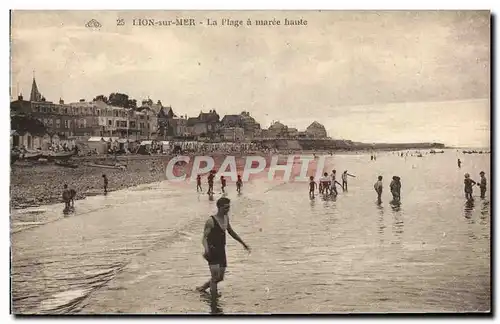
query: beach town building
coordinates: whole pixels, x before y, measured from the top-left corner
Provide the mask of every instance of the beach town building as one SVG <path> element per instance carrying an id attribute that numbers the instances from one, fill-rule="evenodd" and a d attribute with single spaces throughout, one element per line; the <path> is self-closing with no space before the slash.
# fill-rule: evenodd
<path id="1" fill-rule="evenodd" d="M 61 137 L 109 136 L 128 137 L 138 139 L 148 139 L 156 136 L 158 126 L 156 109 L 158 106 L 148 102 L 144 105 L 135 110 L 121 107 L 112 106 L 100 100 L 88 101 L 81 99 L 77 102 L 67 104 L 61 99 L 56 103 L 46 100 L 39 91 L 35 78 L 33 78 L 29 102 L 24 99 L 21 93 L 16 101 L 11 102 L 11 115 L 24 115 L 33 117 L 43 123 L 49 135 L 56 134 Z"/>
<path id="2" fill-rule="evenodd" d="M 270 125 L 268 129 L 267 136 L 267 137 L 274 138 L 287 138 L 288 136 L 288 127 L 280 122 L 276 121 Z"/>
<path id="3" fill-rule="evenodd" d="M 221 140 L 223 141 L 232 142 L 240 142 L 245 140 L 245 133 L 243 128 L 241 127 L 222 127 L 219 131 L 219 135 Z"/>
<path id="4" fill-rule="evenodd" d="M 225 115 L 222 119 L 220 123 L 220 128 L 242 128 L 244 132 L 244 137 L 247 139 L 252 139 L 256 137 L 260 134 L 260 124 L 256 122 L 254 118 L 250 116 L 248 112 L 244 111 L 238 115 L 234 114 L 230 115 Z"/>
<path id="5" fill-rule="evenodd" d="M 172 130 L 174 138 L 175 137 L 185 137 L 190 136 L 190 132 L 189 134 L 188 129 L 187 123 L 188 119 L 187 115 L 186 115 L 178 117 L 174 117 L 170 120 L 169 121 L 169 125 L 171 125 Z"/>
<path id="6" fill-rule="evenodd" d="M 187 123 L 187 131 L 191 136 L 198 137 L 205 137 L 210 138 L 215 137 L 220 127 L 220 117 L 215 110 L 210 110 L 207 114 L 201 111 L 198 117 L 194 117 L 188 118 Z"/>
<path id="7" fill-rule="evenodd" d="M 306 132 L 309 138 L 327 138 L 327 133 L 325 127 L 321 124 L 316 121 L 315 121 L 312 123 L 306 128 Z"/>
<path id="8" fill-rule="evenodd" d="M 158 133 L 157 137 L 162 139 L 166 139 L 176 135 L 176 123 L 173 119 L 177 117 L 174 112 L 171 106 L 167 107 L 161 106 L 158 112 L 157 117 L 158 129 Z M 161 105 L 160 101 L 157 102 Z"/>

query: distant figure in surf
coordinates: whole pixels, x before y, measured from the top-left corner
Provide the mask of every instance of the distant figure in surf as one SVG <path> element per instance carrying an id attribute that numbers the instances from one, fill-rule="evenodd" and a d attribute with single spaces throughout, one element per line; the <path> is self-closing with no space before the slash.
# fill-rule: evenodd
<path id="1" fill-rule="evenodd" d="M 237 192 L 240 193 L 241 193 L 241 189 L 243 185 L 242 178 L 241 180 L 241 175 L 238 175 L 237 178 L 236 186 L 237 188 Z"/>
<path id="2" fill-rule="evenodd" d="M 250 253 L 250 248 L 238 235 L 231 227 L 228 214 L 230 207 L 230 199 L 223 197 L 216 202 L 218 212 L 206 221 L 202 241 L 204 249 L 203 256 L 208 263 L 211 275 L 211 279 L 201 286 L 196 288 L 198 291 L 203 292 L 210 288 L 211 297 L 215 300 L 218 296 L 217 286 L 219 282 L 223 281 L 225 272 L 227 267 L 226 250 L 225 251 L 226 241 L 226 231 L 237 241 L 242 244 L 245 249 Z"/>
<path id="3" fill-rule="evenodd" d="M 352 177 L 356 177 L 353 175 L 349 174 L 347 170 L 345 170 L 342 175 L 342 187 L 343 191 L 347 191 L 348 189 L 347 182 L 347 178 L 348 176 Z"/>
<path id="4" fill-rule="evenodd" d="M 69 192 L 70 193 L 70 197 L 71 207 L 74 208 L 74 201 L 76 197 L 76 190 L 72 189 L 70 189 Z"/>
<path id="5" fill-rule="evenodd" d="M 207 192 L 209 195 L 214 193 L 213 188 L 215 175 L 215 171 L 213 169 L 209 174 L 207 178 L 208 182 L 208 192 Z"/>
<path id="6" fill-rule="evenodd" d="M 329 192 L 330 183 L 330 179 L 327 172 L 325 172 L 323 176 L 323 177 L 320 178 L 319 190 L 320 194 L 328 194 Z"/>
<path id="7" fill-rule="evenodd" d="M 104 184 L 103 183 L 104 190 L 105 195 L 107 193 L 108 183 L 108 179 L 106 175 L 104 174 L 102 175 Z"/>
<path id="8" fill-rule="evenodd" d="M 461 168 L 461 165 L 462 163 L 460 159 L 458 159 L 457 164 L 458 164 L 458 168 Z"/>
<path id="9" fill-rule="evenodd" d="M 396 202 L 400 202 L 401 198 L 401 184 L 400 177 L 398 176 L 393 176 L 392 180 L 390 184 L 390 189 L 393 196 L 393 201 Z"/>
<path id="10" fill-rule="evenodd" d="M 202 192 L 201 181 L 201 176 L 199 173 L 197 176 L 197 192 Z"/>
<path id="11" fill-rule="evenodd" d="M 485 177 L 485 173 L 486 172 L 482 171 L 480 173 L 480 181 L 478 184 L 480 188 L 480 198 L 484 199 L 485 198 L 485 194 L 487 189 L 487 181 Z"/>
<path id="12" fill-rule="evenodd" d="M 474 180 L 470 179 L 470 177 L 469 173 L 467 173 L 463 176 L 465 177 L 464 182 L 464 186 L 465 196 L 467 200 L 473 200 L 472 193 L 473 195 L 473 185 L 477 184 L 476 183 Z"/>
<path id="13" fill-rule="evenodd" d="M 71 195 L 70 191 L 68 188 L 67 184 L 64 184 L 64 189 L 62 194 L 62 198 L 65 204 L 65 206 L 64 210 L 67 211 L 68 211 L 70 207 Z"/>
<path id="14" fill-rule="evenodd" d="M 221 176 L 220 179 L 221 183 L 221 187 L 222 193 L 225 193 L 226 181 L 225 177 L 223 176 Z"/>
<path id="15" fill-rule="evenodd" d="M 374 184 L 374 188 L 377 193 L 377 201 L 380 202 L 381 202 L 381 198 L 383 190 L 383 185 L 382 181 L 383 177 L 382 176 L 378 176 L 378 181 Z"/>
<path id="16" fill-rule="evenodd" d="M 314 193 L 317 186 L 316 182 L 314 181 L 314 177 L 312 176 L 310 176 L 309 189 L 309 194 L 310 198 L 315 198 Z"/>
<path id="17" fill-rule="evenodd" d="M 336 170 L 332 170 L 330 186 L 330 194 L 334 194 L 336 197 L 338 194 L 336 186 L 337 184 L 341 186 L 343 186 L 337 181 L 336 180 Z"/>

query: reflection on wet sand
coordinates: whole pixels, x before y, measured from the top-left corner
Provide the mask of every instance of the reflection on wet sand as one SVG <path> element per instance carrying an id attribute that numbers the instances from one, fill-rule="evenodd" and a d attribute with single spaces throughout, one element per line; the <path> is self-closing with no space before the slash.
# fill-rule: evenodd
<path id="1" fill-rule="evenodd" d="M 392 227 L 394 236 L 396 239 L 396 244 L 402 244 L 402 236 L 404 232 L 404 226 L 403 215 L 401 207 L 401 203 L 397 201 L 392 201 L 391 204 L 391 208 L 393 212 L 393 225 Z"/>
<path id="2" fill-rule="evenodd" d="M 472 224 L 475 223 L 473 219 L 472 218 L 472 213 L 474 209 L 474 201 L 475 200 L 471 199 L 466 201 L 464 205 L 464 217 L 470 221 L 468 222 Z"/>
<path id="3" fill-rule="evenodd" d="M 224 314 L 218 297 L 216 298 L 212 298 L 210 294 L 211 293 L 209 293 L 205 291 L 200 294 L 201 298 L 201 300 L 205 302 L 210 308 L 210 314 L 213 315 L 222 315 Z"/>
<path id="4" fill-rule="evenodd" d="M 380 235 L 380 244 L 383 245 L 384 241 L 384 231 L 385 227 L 384 222 L 384 208 L 381 201 L 379 199 L 376 204 L 379 216 L 378 219 L 378 232 Z"/>

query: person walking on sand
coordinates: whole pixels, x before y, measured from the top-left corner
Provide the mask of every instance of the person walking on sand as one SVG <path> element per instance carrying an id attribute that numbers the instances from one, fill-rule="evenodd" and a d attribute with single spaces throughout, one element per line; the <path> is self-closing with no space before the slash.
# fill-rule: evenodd
<path id="1" fill-rule="evenodd" d="M 458 168 L 461 168 L 461 165 L 462 163 L 460 159 L 457 160 Z"/>
<path id="2" fill-rule="evenodd" d="M 71 194 L 67 184 L 64 184 L 63 188 L 64 188 L 62 195 L 63 200 L 65 204 L 65 206 L 64 211 L 68 211 L 70 208 Z"/>
<path id="3" fill-rule="evenodd" d="M 378 176 L 378 181 L 374 184 L 374 188 L 377 193 L 377 200 L 380 204 L 381 201 L 381 198 L 383 190 L 383 185 L 382 181 L 383 177 L 382 176 Z"/>
<path id="4" fill-rule="evenodd" d="M 343 191 L 347 191 L 348 189 L 347 182 L 347 178 L 348 176 L 352 177 L 356 177 L 353 175 L 349 174 L 347 170 L 345 170 L 342 175 L 342 187 Z"/>
<path id="5" fill-rule="evenodd" d="M 197 192 L 202 192 L 201 181 L 201 176 L 199 173 L 197 176 Z"/>
<path id="6" fill-rule="evenodd" d="M 314 176 L 310 176 L 309 189 L 309 196 L 312 200 L 313 199 L 315 198 L 314 193 L 317 186 L 316 182 L 314 180 Z"/>
<path id="7" fill-rule="evenodd" d="M 401 198 L 401 184 L 400 177 L 398 176 L 393 176 L 392 180 L 390 184 L 390 189 L 393 196 L 393 201 L 395 202 L 399 202 Z"/>
<path id="8" fill-rule="evenodd" d="M 487 189 L 487 181 L 485 177 L 485 173 L 486 172 L 482 171 L 480 173 L 480 181 L 478 184 L 480 188 L 480 198 L 483 199 L 485 198 L 485 194 Z"/>
<path id="9" fill-rule="evenodd" d="M 226 246 L 226 232 L 237 241 L 249 252 L 251 251 L 249 246 L 244 242 L 232 228 L 229 221 L 228 213 L 230 209 L 230 198 L 222 197 L 216 203 L 217 209 L 217 213 L 209 218 L 206 222 L 203 234 L 202 242 L 204 249 L 203 257 L 207 260 L 212 278 L 203 285 L 197 288 L 198 291 L 203 292 L 210 288 L 210 292 L 213 299 L 215 299 L 218 295 L 217 286 L 219 282 L 223 281 L 225 272 L 227 267 L 227 262 L 225 246 Z"/>
<path id="10" fill-rule="evenodd" d="M 463 176 L 465 177 L 464 182 L 464 186 L 465 196 L 467 200 L 473 200 L 473 195 L 472 197 L 473 191 L 473 185 L 477 184 L 476 183 L 474 180 L 470 179 L 470 177 L 469 173 L 467 173 Z"/>
<path id="11" fill-rule="evenodd" d="M 240 193 L 241 193 L 241 189 L 243 185 L 242 178 L 241 180 L 241 175 L 238 175 L 237 178 L 236 186 L 237 188 L 237 192 Z"/>
<path id="12" fill-rule="evenodd" d="M 109 191 L 107 191 L 108 185 L 108 179 L 106 175 L 104 174 L 101 176 L 103 177 L 104 185 L 104 192 L 105 194 Z"/>

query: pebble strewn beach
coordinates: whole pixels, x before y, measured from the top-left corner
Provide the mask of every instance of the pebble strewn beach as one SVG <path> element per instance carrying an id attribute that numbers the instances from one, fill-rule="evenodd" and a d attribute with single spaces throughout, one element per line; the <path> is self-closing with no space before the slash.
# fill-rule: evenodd
<path id="1" fill-rule="evenodd" d="M 21 208 L 62 202 L 61 194 L 65 183 L 77 191 L 77 199 L 82 199 L 90 195 L 94 195 L 102 192 L 103 184 L 102 174 L 106 174 L 109 180 L 109 186 L 108 191 L 113 191 L 146 183 L 150 183 L 164 179 L 164 171 L 163 164 L 168 162 L 168 157 L 147 157 L 143 159 L 126 160 L 119 163 L 128 165 L 125 170 L 80 165 L 75 169 L 63 167 L 52 164 L 36 164 L 18 162 L 11 167 L 11 180 L 10 187 L 12 208 Z"/>

